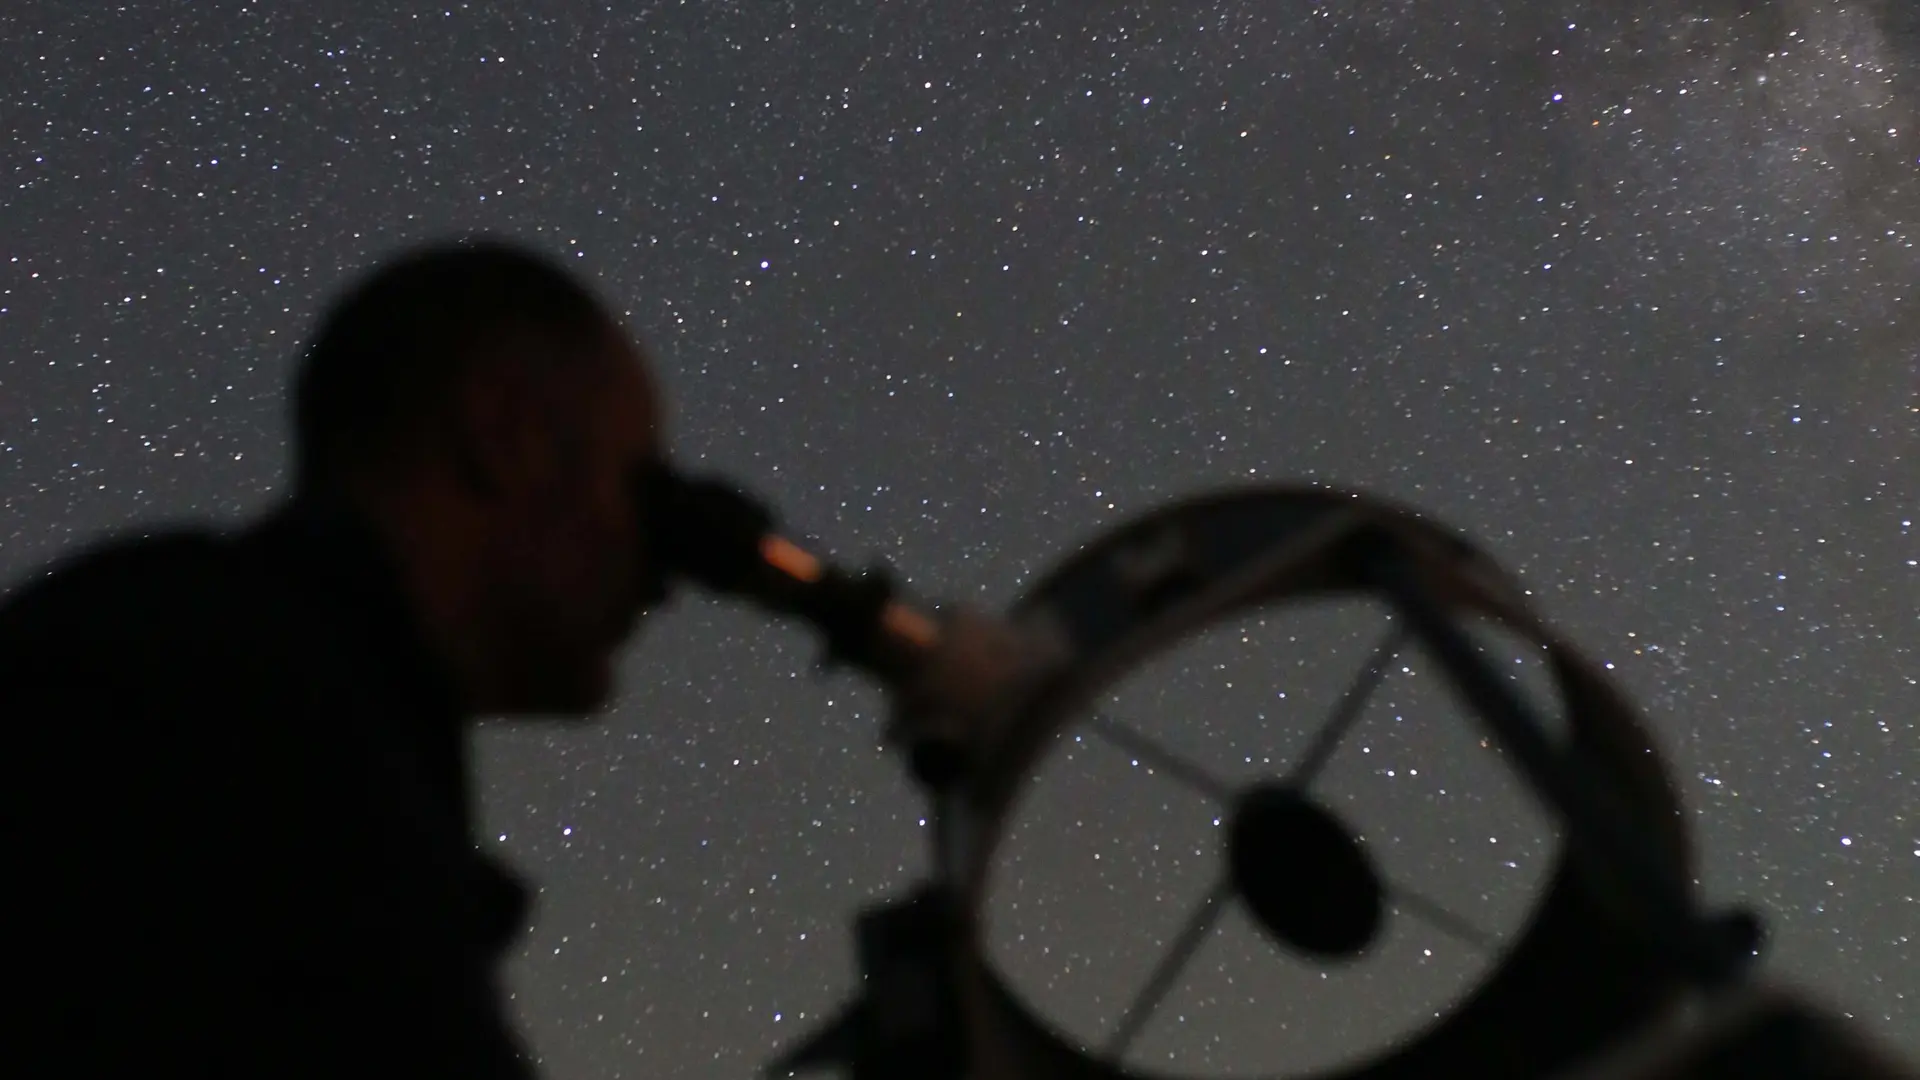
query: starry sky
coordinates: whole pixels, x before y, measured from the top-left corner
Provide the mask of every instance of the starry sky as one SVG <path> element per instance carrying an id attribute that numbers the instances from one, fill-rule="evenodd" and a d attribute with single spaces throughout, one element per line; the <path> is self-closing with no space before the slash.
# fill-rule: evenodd
<path id="1" fill-rule="evenodd" d="M 1318 481 L 1402 498 L 1481 540 L 1645 707 L 1695 825 L 1706 894 L 1761 905 L 1777 932 L 1768 963 L 1911 1054 L 1920 1054 L 1920 353 L 1920 14 L 1894 0 L 1299 0 L 474 4 L 18 3 L 1 12 L 0 570 L 9 582 L 103 531 L 184 519 L 241 520 L 276 497 L 287 458 L 283 387 L 318 306 L 373 260 L 423 238 L 490 229 L 565 255 L 657 353 L 678 453 L 771 495 L 794 525 L 853 563 L 885 557 L 923 594 L 1000 608 L 1085 539 L 1174 497 L 1246 481 Z M 514 1009 L 554 1078 L 744 1076 L 838 1003 L 853 979 L 849 916 L 925 868 L 922 805 L 876 739 L 884 702 L 854 678 L 816 676 L 807 635 L 692 597 L 654 621 L 626 661 L 622 703 L 596 726 L 488 728 L 479 737 L 487 841 L 540 883 L 536 920 L 511 971 Z M 991 943 L 1015 987 L 1069 1030 L 1098 1038 L 1211 881 L 1216 810 L 1160 771 L 1086 734 L 1051 757 L 1007 848 Z M 1552 850 L 1550 834 L 1416 656 L 1402 657 L 1322 779 L 1394 876 L 1496 936 L 1517 924 Z M 1377 956 L 1328 973 L 1276 955 L 1230 911 L 1136 1046 L 1136 1060 L 1217 1076 L 1341 1061 L 1432 1016 L 1487 960 L 1429 920 L 1394 920 Z M 1224 777 L 1280 769 L 1370 649 L 1379 619 L 1345 607 L 1225 624 L 1119 687 L 1112 714 Z"/>

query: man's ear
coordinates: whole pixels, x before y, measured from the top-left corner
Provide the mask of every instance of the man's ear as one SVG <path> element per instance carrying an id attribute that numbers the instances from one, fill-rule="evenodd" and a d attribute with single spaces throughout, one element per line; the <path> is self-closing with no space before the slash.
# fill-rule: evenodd
<path id="1" fill-rule="evenodd" d="M 468 426 L 462 425 L 455 433 L 451 441 L 452 464 L 457 482 L 466 493 L 484 500 L 496 499 L 503 489 L 495 472 L 489 468 L 482 453 L 475 444 L 475 435 Z"/>
<path id="2" fill-rule="evenodd" d="M 469 493 L 483 500 L 496 499 L 531 482 L 542 466 L 538 458 L 543 448 L 534 423 L 537 405 L 521 365 L 505 360 L 480 363 L 455 398 L 449 442 L 456 478 Z"/>

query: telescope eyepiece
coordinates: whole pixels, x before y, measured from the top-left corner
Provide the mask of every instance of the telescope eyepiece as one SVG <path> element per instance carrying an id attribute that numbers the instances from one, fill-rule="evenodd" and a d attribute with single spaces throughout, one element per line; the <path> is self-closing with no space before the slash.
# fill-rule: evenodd
<path id="1" fill-rule="evenodd" d="M 746 589 L 763 562 L 762 541 L 773 533 L 775 518 L 771 511 L 758 501 L 717 479 L 686 477 L 664 463 L 641 476 L 638 492 L 650 555 L 665 576 L 683 578 L 720 593 L 735 593 Z"/>
<path id="2" fill-rule="evenodd" d="M 932 622 L 896 602 L 894 582 L 882 569 L 851 575 L 778 532 L 774 513 L 758 500 L 720 479 L 686 477 L 664 463 L 640 477 L 636 494 L 642 508 L 648 556 L 664 580 L 684 579 L 715 593 L 745 599 L 772 613 L 798 617 L 823 633 L 828 643 L 828 663 L 850 662 L 892 679 L 913 666 L 932 639 Z"/>

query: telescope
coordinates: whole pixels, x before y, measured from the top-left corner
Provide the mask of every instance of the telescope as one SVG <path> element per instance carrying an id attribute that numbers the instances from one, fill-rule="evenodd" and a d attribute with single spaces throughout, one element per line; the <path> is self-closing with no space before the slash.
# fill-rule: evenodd
<path id="1" fill-rule="evenodd" d="M 1128 1056 L 1225 908 L 1237 906 L 1284 962 L 1340 965 L 1369 951 L 1392 910 L 1419 906 L 1420 897 L 1381 874 L 1367 846 L 1315 787 L 1397 656 L 1417 648 L 1558 830 L 1558 858 L 1522 928 L 1465 998 L 1407 1039 L 1313 1075 L 1324 1080 L 1484 1077 L 1538 1080 L 1705 1080 L 1709 1078 L 1920 1077 L 1854 1026 L 1800 994 L 1754 975 L 1763 936 L 1759 917 L 1745 910 L 1711 910 L 1698 895 L 1684 811 L 1638 711 L 1604 672 L 1534 612 L 1525 588 L 1468 539 L 1405 507 L 1365 493 L 1304 486 L 1239 486 L 1184 499 L 1125 522 L 1063 560 L 1002 615 L 916 602 L 881 567 L 852 573 L 783 533 L 767 506 L 720 480 L 689 478 L 663 466 L 640 481 L 654 563 L 668 575 L 810 626 L 825 639 L 827 659 L 874 678 L 890 697 L 885 742 L 898 751 L 929 804 L 929 875 L 904 895 L 858 913 L 855 936 L 862 981 L 841 1013 L 767 1066 L 767 1075 L 836 1074 L 858 1080 L 1181 1080 Z M 1066 734 L 1091 730 L 1219 806 L 1217 882 L 1099 1044 L 1035 1010 L 994 963 L 985 934 L 997 858 L 1018 809 Z M 1323 601 L 1360 599 L 1382 611 L 1379 644 L 1298 759 L 1240 786 L 1229 785 L 1094 707 L 1124 678 L 1221 621 Z M 1550 717 L 1492 662 L 1474 628 L 1494 626 L 1541 660 L 1560 709 Z"/>

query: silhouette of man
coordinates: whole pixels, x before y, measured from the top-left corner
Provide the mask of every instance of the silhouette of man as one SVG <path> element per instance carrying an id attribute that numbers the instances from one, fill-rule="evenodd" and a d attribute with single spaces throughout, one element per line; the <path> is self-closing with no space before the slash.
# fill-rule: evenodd
<path id="1" fill-rule="evenodd" d="M 416 251 L 378 269 L 335 306 L 308 345 L 293 389 L 295 478 L 291 497 L 265 517 L 235 530 L 189 529 L 106 541 L 15 588 L 0 608 L 0 713 L 9 723 L 2 798 L 9 830 L 9 995 L 6 1075 L 528 1076 L 532 1071 L 505 1014 L 497 981 L 500 958 L 530 917 L 523 885 L 479 851 L 464 753 L 468 722 L 486 716 L 582 717 L 610 701 L 616 652 L 666 589 L 647 559 L 637 479 L 662 463 L 660 407 L 640 351 L 596 298 L 557 267 L 503 243 L 477 239 Z"/>

